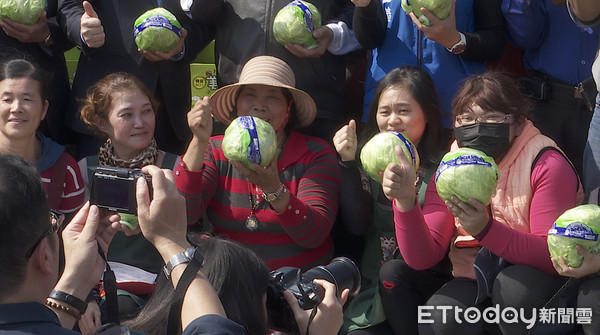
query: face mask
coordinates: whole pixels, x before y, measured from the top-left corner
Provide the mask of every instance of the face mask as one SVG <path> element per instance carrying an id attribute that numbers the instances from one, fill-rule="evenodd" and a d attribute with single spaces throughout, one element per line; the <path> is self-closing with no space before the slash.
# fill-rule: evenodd
<path id="1" fill-rule="evenodd" d="M 466 147 L 482 151 L 489 156 L 497 159 L 506 153 L 510 147 L 509 134 L 510 124 L 506 123 L 477 123 L 472 125 L 456 127 L 454 133 L 459 147 Z"/>

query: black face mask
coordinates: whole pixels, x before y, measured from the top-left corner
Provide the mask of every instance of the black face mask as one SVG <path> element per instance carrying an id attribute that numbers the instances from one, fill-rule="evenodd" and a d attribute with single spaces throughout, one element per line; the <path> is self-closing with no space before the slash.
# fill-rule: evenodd
<path id="1" fill-rule="evenodd" d="M 510 124 L 506 123 L 477 123 L 472 125 L 456 127 L 454 133 L 459 147 L 466 147 L 482 151 L 496 160 L 507 152 L 510 147 L 509 134 Z"/>

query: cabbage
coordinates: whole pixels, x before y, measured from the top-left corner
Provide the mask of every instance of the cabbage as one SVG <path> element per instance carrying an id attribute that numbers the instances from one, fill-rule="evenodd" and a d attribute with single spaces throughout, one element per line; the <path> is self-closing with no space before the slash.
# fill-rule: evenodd
<path id="1" fill-rule="evenodd" d="M 600 206 L 592 204 L 586 204 L 569 209 L 559 216 L 548 233 L 547 241 L 550 254 L 553 259 L 558 260 L 558 256 L 562 256 L 569 267 L 579 267 L 583 261 L 583 257 L 575 250 L 575 245 L 578 244 L 592 253 L 600 254 L 600 246 L 598 242 L 598 235 L 600 232 Z"/>
<path id="2" fill-rule="evenodd" d="M 37 23 L 46 6 L 46 0 L 0 0 L 0 18 L 6 18 L 19 23 L 30 25 Z"/>
<path id="3" fill-rule="evenodd" d="M 171 50 L 178 44 L 182 27 L 174 15 L 170 12 L 162 7 L 158 7 L 147 11 L 141 15 L 135 20 L 134 27 L 134 39 L 136 44 L 141 50 L 145 50 L 151 52 L 159 51 L 163 52 L 167 52 Z"/>
<path id="4" fill-rule="evenodd" d="M 435 175 L 435 181 L 438 194 L 442 200 L 446 201 L 454 195 L 467 204 L 469 198 L 474 198 L 487 206 L 490 202 L 491 198 L 495 193 L 499 176 L 499 170 L 493 158 L 478 150 L 470 148 L 460 148 L 444 155 L 438 168 Z"/>
<path id="5" fill-rule="evenodd" d="M 127 227 L 129 230 L 134 231 L 138 226 L 138 219 L 136 215 L 124 213 L 118 213 L 120 217 L 120 224 Z"/>
<path id="6" fill-rule="evenodd" d="M 269 123 L 258 118 L 247 116 L 240 116 L 232 121 L 230 125 L 226 128 L 222 142 L 221 147 L 226 158 L 232 161 L 239 161 L 252 170 L 251 163 L 256 163 L 263 167 L 268 165 L 276 155 L 277 149 L 277 138 L 274 130 Z"/>
<path id="7" fill-rule="evenodd" d="M 424 7 L 424 8 L 428 9 L 431 13 L 441 20 L 445 19 L 449 14 L 452 4 L 452 0 L 402 0 L 401 4 L 402 8 L 407 14 L 413 12 L 419 20 L 423 25 L 429 26 L 431 23 L 427 18 L 419 9 Z"/>
<path id="8" fill-rule="evenodd" d="M 316 40 L 311 33 L 321 27 L 321 15 L 316 7 L 309 2 L 296 0 L 291 2 L 280 10 L 274 18 L 273 27 L 274 38 L 281 44 L 300 44 L 307 48 L 313 48 L 318 45 Z"/>
<path id="9" fill-rule="evenodd" d="M 370 177 L 381 184 L 383 179 L 378 173 L 384 171 L 388 164 L 394 162 L 399 164 L 399 160 L 395 152 L 395 146 L 401 146 L 404 154 L 412 164 L 416 171 L 419 165 L 419 157 L 416 148 L 408 138 L 398 132 L 380 132 L 371 138 L 363 147 L 360 154 L 360 160 L 363 168 Z"/>

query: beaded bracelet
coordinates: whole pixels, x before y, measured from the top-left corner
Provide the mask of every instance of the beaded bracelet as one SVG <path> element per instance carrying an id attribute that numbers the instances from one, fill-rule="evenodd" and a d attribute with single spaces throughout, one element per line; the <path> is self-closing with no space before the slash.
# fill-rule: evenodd
<path id="1" fill-rule="evenodd" d="M 78 322 L 81 318 L 81 314 L 76 310 L 62 305 L 53 301 L 47 300 L 46 301 L 46 305 L 49 307 L 61 310 L 69 314 L 75 318 Z"/>

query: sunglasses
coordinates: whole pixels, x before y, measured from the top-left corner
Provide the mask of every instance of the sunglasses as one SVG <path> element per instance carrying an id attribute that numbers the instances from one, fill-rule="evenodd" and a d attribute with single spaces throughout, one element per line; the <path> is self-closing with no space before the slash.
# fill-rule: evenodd
<path id="1" fill-rule="evenodd" d="M 58 232 L 62 230 L 65 217 L 64 214 L 54 210 L 50 210 L 50 225 L 48 229 L 41 235 L 37 238 L 33 244 L 27 251 L 25 255 L 26 259 L 29 259 L 43 238 L 50 235 Z"/>

